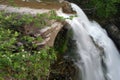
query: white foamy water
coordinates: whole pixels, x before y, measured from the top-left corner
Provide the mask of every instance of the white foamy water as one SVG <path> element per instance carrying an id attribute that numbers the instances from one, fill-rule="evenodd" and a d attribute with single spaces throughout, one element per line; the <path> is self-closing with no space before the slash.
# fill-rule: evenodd
<path id="1" fill-rule="evenodd" d="M 72 3 L 71 4 L 72 8 L 77 12 L 77 17 L 73 18 L 72 20 L 68 19 L 66 20 L 71 26 L 73 30 L 74 35 L 73 39 L 76 40 L 77 48 L 77 53 L 76 53 L 78 56 L 77 62 L 75 62 L 75 63 L 79 70 L 78 70 L 79 72 L 76 80 L 110 80 L 120 80 L 120 55 L 111 39 L 108 37 L 106 31 L 103 29 L 102 29 L 100 25 L 94 21 L 89 21 L 89 20 L 83 11 L 76 5 Z M 66 14 L 61 11 L 58 11 L 58 15 L 67 18 L 71 16 L 67 14 Z M 102 63 L 103 60 L 104 66 Z"/>

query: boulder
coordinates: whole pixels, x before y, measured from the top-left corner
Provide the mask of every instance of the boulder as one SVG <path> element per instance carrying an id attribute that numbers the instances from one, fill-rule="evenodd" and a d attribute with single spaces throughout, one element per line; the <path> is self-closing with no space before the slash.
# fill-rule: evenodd
<path id="1" fill-rule="evenodd" d="M 66 1 L 64 1 L 60 4 L 62 4 L 62 9 L 64 13 L 71 14 L 75 14 L 77 12 L 73 11 L 73 10 L 70 4 L 70 2 Z"/>

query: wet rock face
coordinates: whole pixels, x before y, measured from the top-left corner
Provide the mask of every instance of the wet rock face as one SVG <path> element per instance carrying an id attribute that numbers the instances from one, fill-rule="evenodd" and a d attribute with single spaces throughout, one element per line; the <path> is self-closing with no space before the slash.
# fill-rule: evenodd
<path id="1" fill-rule="evenodd" d="M 119 28 L 115 25 L 114 24 L 110 24 L 104 28 L 107 30 L 108 34 L 112 39 L 115 43 L 119 50 L 120 52 L 120 32 Z"/>
<path id="2" fill-rule="evenodd" d="M 116 17 L 113 17 L 115 18 L 111 20 L 111 23 L 115 24 L 120 30 L 120 15 L 116 15 Z"/>

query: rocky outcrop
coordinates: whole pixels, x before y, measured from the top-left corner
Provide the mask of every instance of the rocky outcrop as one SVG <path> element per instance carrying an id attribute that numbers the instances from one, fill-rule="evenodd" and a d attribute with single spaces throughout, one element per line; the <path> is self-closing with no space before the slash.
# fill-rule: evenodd
<path id="1" fill-rule="evenodd" d="M 77 12 L 73 11 L 73 10 L 69 2 L 67 1 L 63 1 L 62 3 L 61 1 L 62 7 L 63 12 L 69 14 L 73 14 Z"/>
<path id="2" fill-rule="evenodd" d="M 64 24 L 65 23 L 55 22 L 51 25 L 51 26 L 44 29 L 41 29 L 40 32 L 43 39 L 45 39 L 43 43 L 44 44 L 49 46 L 53 46 L 54 44 L 55 39 L 59 31 L 63 28 Z"/>
<path id="3" fill-rule="evenodd" d="M 35 23 L 28 24 L 24 26 L 20 29 L 18 30 L 20 31 L 24 34 L 33 36 L 34 37 L 42 37 L 43 41 L 44 42 L 32 42 L 38 46 L 42 46 L 40 47 L 44 46 L 48 46 L 52 47 L 54 44 L 55 39 L 58 33 L 63 27 L 66 23 L 64 22 L 59 22 L 55 20 L 53 21 L 51 21 L 50 26 L 47 26 L 41 29 L 33 25 Z"/>
<path id="4" fill-rule="evenodd" d="M 20 27 L 22 28 L 18 30 L 25 34 L 35 36 L 33 37 L 37 37 L 40 36 L 44 39 L 42 43 L 40 42 L 35 42 L 35 44 L 37 44 L 39 46 L 52 46 L 54 45 L 54 41 L 58 33 L 66 23 L 67 22 L 54 20 L 50 20 L 45 23 L 49 24 L 49 26 L 44 26 L 44 28 L 40 29 L 42 28 L 35 27 L 34 23 L 33 22 L 29 24 L 27 24 L 22 27 Z M 7 13 L 17 13 L 21 15 L 25 14 L 29 14 L 33 16 L 37 15 L 37 14 L 48 13 L 48 16 L 49 14 L 48 12 L 51 10 L 47 9 L 34 9 L 22 7 L 18 8 L 19 7 L 13 7 L 5 5 L 0 5 L 0 11 L 5 11 Z"/>

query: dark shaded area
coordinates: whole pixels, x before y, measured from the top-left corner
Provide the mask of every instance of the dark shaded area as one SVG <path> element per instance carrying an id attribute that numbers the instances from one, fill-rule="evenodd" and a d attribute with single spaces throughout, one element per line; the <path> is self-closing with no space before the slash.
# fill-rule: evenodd
<path id="1" fill-rule="evenodd" d="M 56 38 L 55 43 L 54 45 L 57 52 L 58 52 L 58 56 L 57 61 L 53 64 L 51 66 L 51 71 L 50 75 L 49 80 L 75 80 L 74 78 L 77 71 L 77 69 L 75 67 L 74 61 L 70 58 L 72 57 L 68 57 L 70 56 L 75 53 L 74 52 L 73 50 L 76 48 L 74 45 L 74 42 L 76 41 L 72 40 L 72 32 L 70 28 L 68 26 L 70 25 L 65 25 L 63 28 L 58 34 Z M 69 56 L 67 55 L 70 54 Z"/>
<path id="2" fill-rule="evenodd" d="M 120 32 L 119 28 L 115 25 L 114 24 L 110 24 L 105 27 L 105 28 L 107 31 L 109 36 L 110 36 L 117 46 L 120 52 Z"/>

